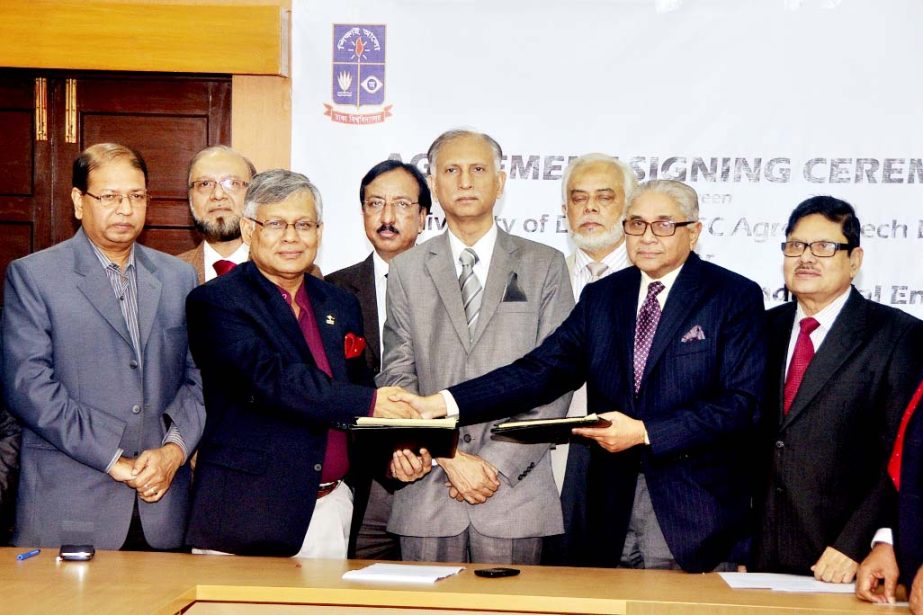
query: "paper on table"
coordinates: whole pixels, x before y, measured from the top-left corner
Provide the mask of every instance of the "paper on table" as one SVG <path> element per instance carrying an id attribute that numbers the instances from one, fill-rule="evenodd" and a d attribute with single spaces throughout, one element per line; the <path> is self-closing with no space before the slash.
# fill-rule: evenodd
<path id="1" fill-rule="evenodd" d="M 405 583 L 434 583 L 439 580 L 459 573 L 465 567 L 455 566 L 426 566 L 407 564 L 389 564 L 377 563 L 366 567 L 346 572 L 341 577 L 345 580 Z"/>
<path id="2" fill-rule="evenodd" d="M 732 589 L 769 589 L 774 591 L 802 593 L 838 593 L 851 594 L 855 592 L 855 584 L 838 584 L 819 581 L 812 577 L 787 574 L 763 573 L 748 573 L 723 572 L 719 574 Z"/>

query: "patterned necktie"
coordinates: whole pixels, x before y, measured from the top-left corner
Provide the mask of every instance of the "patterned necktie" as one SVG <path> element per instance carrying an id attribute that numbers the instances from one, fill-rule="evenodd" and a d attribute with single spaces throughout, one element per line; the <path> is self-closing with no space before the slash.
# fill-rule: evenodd
<path id="1" fill-rule="evenodd" d="M 227 273 L 233 269 L 237 266 L 234 262 L 226 260 L 219 260 L 212 264 L 218 276 L 221 276 Z"/>
<path id="2" fill-rule="evenodd" d="M 465 248 L 459 256 L 459 261 L 462 266 L 459 282 L 466 319 L 469 332 L 469 340 L 473 338 L 482 297 L 482 287 L 473 269 L 474 265 L 478 262 L 478 255 L 470 248 Z"/>
<path id="3" fill-rule="evenodd" d="M 664 283 L 655 281 L 648 285 L 646 298 L 638 314 L 634 344 L 634 393 L 639 391 L 642 378 L 653 338 L 661 316 L 661 308 L 656 296 L 665 289 Z"/>
<path id="4" fill-rule="evenodd" d="M 598 281 L 602 276 L 609 268 L 606 264 L 594 261 L 585 265 L 591 276 L 590 282 Z"/>
<path id="5" fill-rule="evenodd" d="M 800 330 L 785 381 L 783 406 L 784 414 L 787 416 L 807 368 L 813 358 L 815 350 L 809 335 L 821 325 L 817 320 L 811 317 L 806 317 L 799 322 Z"/>
<path id="6" fill-rule="evenodd" d="M 910 402 L 904 412 L 895 441 L 893 450 L 887 467 L 888 473 L 897 490 L 900 490 L 901 461 L 905 436 L 908 425 L 923 396 L 923 381 L 921 381 Z"/>

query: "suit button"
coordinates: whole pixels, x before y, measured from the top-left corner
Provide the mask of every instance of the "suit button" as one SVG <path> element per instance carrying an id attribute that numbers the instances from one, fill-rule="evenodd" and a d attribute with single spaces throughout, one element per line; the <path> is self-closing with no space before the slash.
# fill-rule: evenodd
<path id="1" fill-rule="evenodd" d="M 129 367 L 132 369 L 136 369 L 138 366 L 139 365 L 137 361 L 133 359 L 129 363 Z"/>
<path id="2" fill-rule="evenodd" d="M 775 442 L 775 446 L 777 449 L 781 449 L 785 447 L 785 443 L 782 441 L 780 440 Z"/>
<path id="3" fill-rule="evenodd" d="M 784 488 L 780 487 L 776 487 L 775 489 L 775 493 L 780 494 L 784 492 Z"/>
<path id="4" fill-rule="evenodd" d="M 531 462 L 528 467 L 530 470 L 534 468 L 535 465 L 534 462 Z"/>
<path id="5" fill-rule="evenodd" d="M 471 442 L 471 438 L 472 439 L 470 434 L 465 434 L 463 437 L 464 442 L 469 443 Z"/>
<path id="6" fill-rule="evenodd" d="M 131 411 L 134 414 L 140 414 L 142 410 L 141 406 L 136 404 L 132 406 Z"/>
<path id="7" fill-rule="evenodd" d="M 255 404 L 255 398 L 254 396 L 250 396 L 248 402 L 251 404 Z"/>
<path id="8" fill-rule="evenodd" d="M 322 464 L 319 463 L 314 465 L 314 470 L 318 472 L 320 472 L 322 469 Z"/>

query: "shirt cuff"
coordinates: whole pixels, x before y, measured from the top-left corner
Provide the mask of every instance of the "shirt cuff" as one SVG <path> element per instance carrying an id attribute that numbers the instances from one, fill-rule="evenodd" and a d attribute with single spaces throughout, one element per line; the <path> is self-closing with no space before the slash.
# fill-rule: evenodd
<path id="1" fill-rule="evenodd" d="M 120 458 L 123 454 L 124 450 L 121 448 L 119 448 L 107 466 L 105 470 L 107 474 L 111 471 L 111 469 Z"/>
<path id="2" fill-rule="evenodd" d="M 454 398 L 448 390 L 443 390 L 438 393 L 442 396 L 444 404 L 446 408 L 446 416 L 449 417 L 458 416 L 460 412 L 459 408 Z"/>
<path id="3" fill-rule="evenodd" d="M 188 457 L 188 450 L 178 428 L 174 423 L 169 428 L 163 440 L 162 445 L 163 446 L 170 443 L 177 445 L 181 450 L 183 454 L 183 463 L 185 463 Z"/>
<path id="4" fill-rule="evenodd" d="M 876 532 L 872 540 L 872 548 L 878 543 L 882 543 L 892 545 L 894 544 L 893 537 L 893 533 L 891 528 L 879 528 Z"/>

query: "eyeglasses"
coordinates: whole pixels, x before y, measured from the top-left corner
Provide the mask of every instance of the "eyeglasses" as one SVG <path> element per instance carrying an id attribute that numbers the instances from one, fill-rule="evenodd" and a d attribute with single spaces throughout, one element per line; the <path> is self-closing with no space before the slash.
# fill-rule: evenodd
<path id="1" fill-rule="evenodd" d="M 648 222 L 638 218 L 623 221 L 623 227 L 624 231 L 627 235 L 640 236 L 644 235 L 650 226 L 653 235 L 660 237 L 666 237 L 675 235 L 677 227 L 684 227 L 698 222 L 694 220 L 689 221 L 677 222 L 670 220 L 657 220 L 652 222 Z"/>
<path id="2" fill-rule="evenodd" d="M 249 182 L 232 177 L 226 177 L 219 180 L 211 179 L 204 179 L 192 181 L 189 185 L 189 189 L 194 189 L 199 193 L 205 195 L 209 195 L 215 190 L 217 185 L 220 185 L 225 192 L 238 192 L 244 190 L 249 186 Z"/>
<path id="3" fill-rule="evenodd" d="M 247 218 L 262 227 L 264 233 L 268 236 L 282 235 L 286 232 L 289 226 L 293 227 L 298 234 L 305 236 L 309 235 L 318 229 L 322 223 L 308 220 L 299 220 L 293 223 L 287 222 L 281 219 L 272 219 L 261 221 L 249 217 Z"/>
<path id="4" fill-rule="evenodd" d="M 85 191 L 81 193 L 95 199 L 106 207 L 111 207 L 120 205 L 123 200 L 127 199 L 132 206 L 144 205 L 148 198 L 147 192 L 141 192 L 121 193 L 115 192 L 96 195 Z"/>
<path id="5" fill-rule="evenodd" d="M 784 256 L 789 257 L 800 257 L 809 247 L 812 254 L 816 257 L 831 257 L 835 255 L 838 250 L 851 250 L 853 246 L 848 243 L 841 243 L 830 241 L 817 241 L 808 243 L 800 241 L 789 241 L 780 243 Z"/>
<path id="6" fill-rule="evenodd" d="M 411 201 L 404 199 L 400 199 L 389 202 L 383 199 L 374 198 L 365 201 L 363 205 L 367 212 L 380 212 L 390 203 L 395 209 L 399 213 L 403 214 L 411 212 L 413 207 L 420 203 L 417 201 Z"/>

